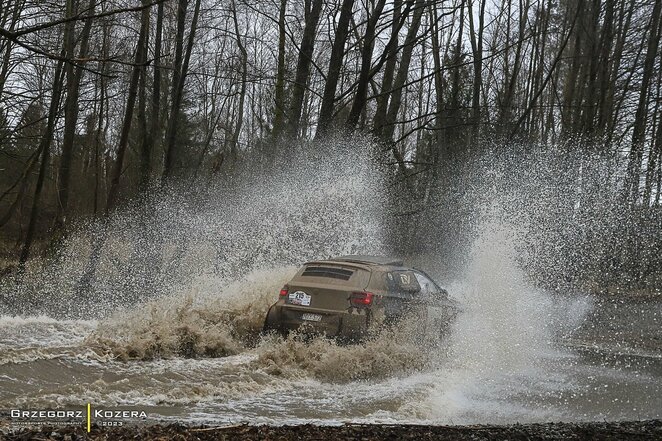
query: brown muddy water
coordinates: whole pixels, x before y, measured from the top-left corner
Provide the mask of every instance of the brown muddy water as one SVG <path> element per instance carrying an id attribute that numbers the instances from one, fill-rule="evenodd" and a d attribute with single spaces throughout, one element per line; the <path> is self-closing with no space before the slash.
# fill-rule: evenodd
<path id="1" fill-rule="evenodd" d="M 215 424 L 247 422 L 276 424 L 360 422 L 453 424 L 656 419 L 662 418 L 661 300 L 653 298 L 626 302 L 580 295 L 562 296 L 534 290 L 523 280 L 493 247 L 485 247 L 473 258 L 473 276 L 449 286 L 451 293 L 462 302 L 464 309 L 442 341 L 415 334 L 407 323 L 362 345 L 339 346 L 322 338 L 307 342 L 258 337 L 262 316 L 293 268 L 256 271 L 238 282 L 220 287 L 215 296 L 196 294 L 158 299 L 99 320 L 60 320 L 46 316 L 0 317 L 0 409 L 83 409 L 88 402 L 97 408 L 146 410 L 149 422 L 168 421 Z"/>

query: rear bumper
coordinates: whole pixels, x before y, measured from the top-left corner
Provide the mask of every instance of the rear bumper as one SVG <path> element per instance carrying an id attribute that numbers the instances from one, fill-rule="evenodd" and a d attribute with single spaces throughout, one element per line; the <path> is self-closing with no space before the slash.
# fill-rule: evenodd
<path id="1" fill-rule="evenodd" d="M 300 306 L 275 304 L 269 309 L 264 326 L 265 331 L 275 330 L 281 332 L 287 332 L 301 329 L 305 332 L 324 334 L 330 337 L 360 338 L 367 330 L 369 318 L 369 310 L 357 310 L 353 308 L 347 311 L 338 311 L 315 309 Z M 315 314 L 322 317 L 319 321 L 305 320 L 301 317 L 305 314 Z"/>

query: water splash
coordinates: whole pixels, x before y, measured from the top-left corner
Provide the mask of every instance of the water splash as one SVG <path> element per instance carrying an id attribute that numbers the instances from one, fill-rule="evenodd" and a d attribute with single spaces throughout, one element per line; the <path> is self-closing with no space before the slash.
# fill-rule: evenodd
<path id="1" fill-rule="evenodd" d="M 385 175 L 367 153 L 375 147 L 364 138 L 348 138 L 292 155 L 292 162 L 278 167 L 240 170 L 223 184 L 193 193 L 180 188 L 128 208 L 109 219 L 109 236 L 95 277 L 82 293 L 77 286 L 100 225 L 83 225 L 60 247 L 59 254 L 34 264 L 22 283 L 7 278 L 1 282 L 0 327 L 7 331 L 0 339 L 0 407 L 76 405 L 83 395 L 105 405 L 144 405 L 189 421 L 217 421 L 246 418 L 261 422 L 360 421 L 475 423 L 659 416 L 662 382 L 658 367 L 610 366 L 606 358 L 586 359 L 565 347 L 566 338 L 584 321 L 594 305 L 588 297 L 577 294 L 578 283 L 559 284 L 567 267 L 574 274 L 583 267 L 583 254 L 564 255 L 578 235 L 563 236 L 578 224 L 584 233 L 592 228 L 588 214 L 576 211 L 573 184 L 554 179 L 560 167 L 552 155 L 524 159 L 514 169 L 511 156 L 483 158 L 463 180 L 462 196 L 453 201 L 467 209 L 462 213 L 451 209 L 449 198 L 425 213 L 430 222 L 417 223 L 427 252 L 411 256 L 462 301 L 464 307 L 444 344 L 420 346 L 408 321 L 394 333 L 385 332 L 360 345 L 344 346 L 320 337 L 309 341 L 258 337 L 265 311 L 295 267 L 307 259 L 359 252 L 382 254 L 387 248 L 391 213 Z M 466 230 L 457 244 L 460 254 L 442 248 L 436 236 L 446 222 Z M 461 270 L 452 282 L 448 261 Z M 69 384 L 74 372 L 81 384 Z M 32 317 L 9 317 L 21 313 Z"/>
<path id="2" fill-rule="evenodd" d="M 526 232 L 524 223 L 512 224 L 507 221 L 511 216 L 503 211 L 496 200 L 483 211 L 476 236 L 468 256 L 464 275 L 449 287 L 462 303 L 464 309 L 455 322 L 450 337 L 450 349 L 427 379 L 432 384 L 429 393 L 421 401 L 406 403 L 399 411 L 405 414 L 434 421 L 457 423 L 495 422 L 514 419 L 540 420 L 563 413 L 557 409 L 549 409 L 539 406 L 535 409 L 527 408 L 527 402 L 547 386 L 555 391 L 572 389 L 569 378 L 554 371 L 554 366 L 561 361 L 566 367 L 574 362 L 571 354 L 562 347 L 561 336 L 577 328 L 591 307 L 590 298 L 583 296 L 563 297 L 537 287 L 518 263 L 522 257 L 519 245 Z"/>
<path id="3" fill-rule="evenodd" d="M 298 265 L 307 260 L 343 254 L 383 252 L 382 223 L 384 200 L 384 179 L 380 166 L 370 158 L 374 147 L 369 139 L 357 136 L 333 140 L 313 146 L 303 144 L 286 165 L 274 165 L 268 173 L 256 164 L 235 170 L 235 174 L 222 182 L 194 188 L 182 185 L 144 200 L 139 200 L 113 215 L 106 223 L 94 222 L 83 224 L 63 242 L 56 255 L 32 263 L 26 275 L 19 279 L 5 278 L 0 284 L 0 314 L 31 314 L 48 313 L 60 317 L 105 317 L 117 308 L 165 296 L 182 296 L 202 284 L 239 279 L 257 269 L 286 265 Z M 107 235 L 94 277 L 82 286 L 94 242 L 102 239 L 105 231 Z"/>
<path id="4" fill-rule="evenodd" d="M 193 284 L 193 291 L 153 300 L 128 310 L 120 309 L 108 318 L 102 321 L 86 340 L 86 344 L 106 348 L 118 358 L 124 360 L 134 359 L 143 360 L 179 357 L 219 357 L 238 354 L 258 342 L 268 307 L 274 302 L 278 291 L 295 272 L 297 268 L 260 269 L 232 283 L 207 277 Z"/>

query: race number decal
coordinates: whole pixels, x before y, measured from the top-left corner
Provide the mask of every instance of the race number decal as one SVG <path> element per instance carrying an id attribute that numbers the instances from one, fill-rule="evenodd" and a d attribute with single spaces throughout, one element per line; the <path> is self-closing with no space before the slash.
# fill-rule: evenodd
<path id="1" fill-rule="evenodd" d="M 306 306 L 310 306 L 312 296 L 309 295 L 302 291 L 296 291 L 288 295 L 290 304 Z"/>

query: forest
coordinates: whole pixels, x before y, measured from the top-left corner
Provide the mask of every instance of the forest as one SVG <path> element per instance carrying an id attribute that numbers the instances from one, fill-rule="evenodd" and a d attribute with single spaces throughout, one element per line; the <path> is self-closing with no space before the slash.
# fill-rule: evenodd
<path id="1" fill-rule="evenodd" d="M 128 203 L 174 186 L 205 187 L 258 164 L 262 170 L 285 166 L 290 156 L 334 137 L 358 134 L 371 138 L 377 162 L 386 169 L 393 229 L 409 233 L 394 236 L 392 248 L 403 254 L 458 247 L 467 233 L 459 219 L 469 219 L 483 193 L 472 193 L 471 184 L 486 160 L 501 163 L 501 172 L 518 177 L 533 173 L 542 193 L 552 184 L 551 197 L 522 199 L 517 204 L 538 207 L 530 216 L 546 217 L 545 227 L 532 232 L 529 269 L 549 286 L 594 289 L 658 290 L 662 288 L 662 55 L 662 0 L 0 0 L 0 252 L 5 273 L 20 272 L 33 259 L 47 254 L 85 219 L 103 220 Z M 546 270 L 551 259 L 564 268 L 563 274 Z M 441 206 L 448 216 L 429 216 Z"/>

